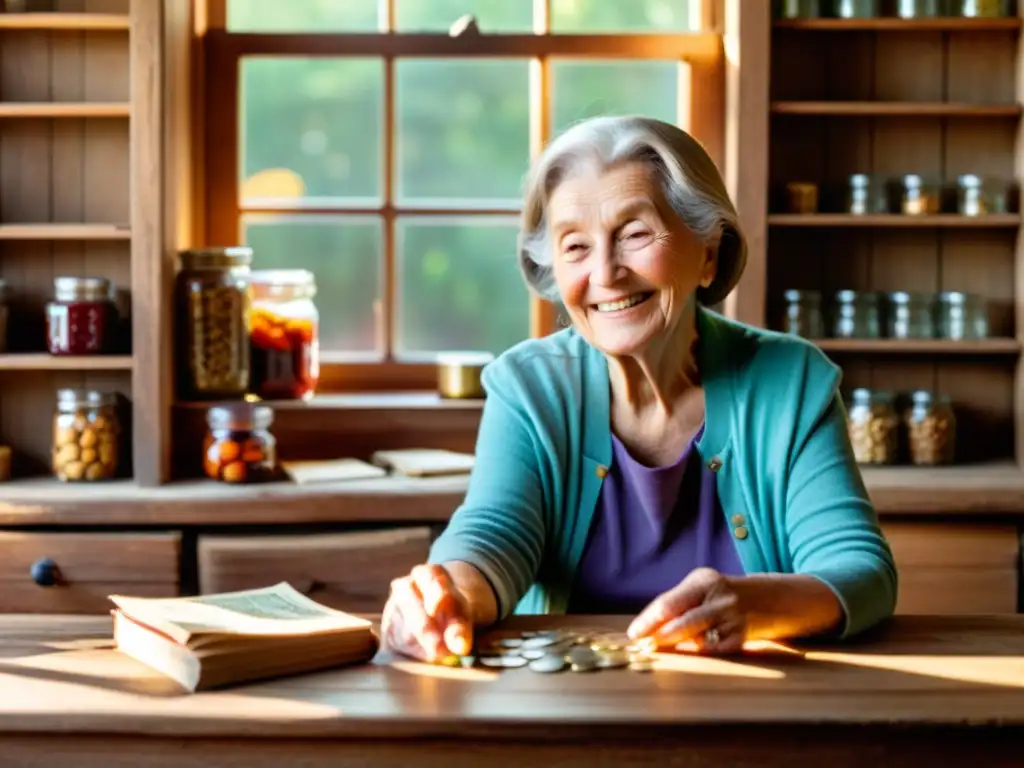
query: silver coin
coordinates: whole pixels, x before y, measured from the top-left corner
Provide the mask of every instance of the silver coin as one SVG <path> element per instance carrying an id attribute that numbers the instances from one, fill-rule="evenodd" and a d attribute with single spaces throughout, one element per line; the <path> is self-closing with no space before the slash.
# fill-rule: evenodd
<path id="1" fill-rule="evenodd" d="M 546 648 L 523 648 L 518 651 L 517 655 L 521 656 L 521 657 L 531 661 L 539 659 L 548 654 Z"/>
<path id="2" fill-rule="evenodd" d="M 505 655 L 499 656 L 488 656 L 480 657 L 480 662 L 483 666 L 495 668 L 519 668 L 525 666 L 529 663 L 528 660 L 519 656 Z"/>
<path id="3" fill-rule="evenodd" d="M 560 672 L 566 668 L 567 664 L 564 656 L 551 654 L 546 654 L 538 659 L 531 661 L 528 666 L 531 671 L 539 673 L 555 673 Z"/>
<path id="4" fill-rule="evenodd" d="M 521 647 L 533 649 L 540 649 L 558 643 L 560 638 L 555 635 L 542 635 L 542 634 L 524 639 Z"/>
<path id="5" fill-rule="evenodd" d="M 524 642 L 522 638 L 518 637 L 506 637 L 498 640 L 495 644 L 502 648 L 518 648 L 522 646 Z"/>
<path id="6" fill-rule="evenodd" d="M 629 654 L 622 651 L 613 651 L 609 652 L 599 652 L 598 665 L 600 669 L 612 669 L 621 668 L 627 666 L 631 660 Z"/>
<path id="7" fill-rule="evenodd" d="M 599 657 L 593 650 L 585 646 L 578 646 L 569 651 L 568 658 L 571 668 L 575 672 L 579 672 L 592 671 L 597 669 L 599 664 Z"/>

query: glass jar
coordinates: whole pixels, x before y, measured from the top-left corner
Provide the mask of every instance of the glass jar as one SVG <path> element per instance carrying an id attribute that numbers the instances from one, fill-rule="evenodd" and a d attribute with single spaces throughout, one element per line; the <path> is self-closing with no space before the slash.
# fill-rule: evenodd
<path id="1" fill-rule="evenodd" d="M 860 464 L 883 465 L 896 463 L 899 445 L 898 436 L 899 419 L 895 405 L 895 396 L 888 392 L 860 388 L 853 390 L 848 413 L 848 432 L 856 461 Z"/>
<path id="2" fill-rule="evenodd" d="M 88 481 L 109 480 L 117 475 L 119 466 L 122 428 L 117 409 L 117 397 L 115 393 L 77 389 L 60 389 L 57 393 L 57 406 L 53 419 L 52 469 L 55 476 L 61 481 Z"/>
<path id="3" fill-rule="evenodd" d="M 956 425 L 955 414 L 948 396 L 935 394 L 929 391 L 920 390 L 911 393 L 911 407 L 906 411 L 907 444 L 909 459 L 912 464 L 922 466 L 948 465 L 953 463 L 955 453 Z"/>
<path id="4" fill-rule="evenodd" d="M 957 199 L 957 211 L 960 215 L 969 216 L 983 216 L 989 214 L 1003 214 L 1010 213 L 1013 206 L 1011 199 L 1013 192 L 1012 184 L 1003 182 L 997 179 L 986 179 L 974 174 L 965 174 L 958 177 L 956 193 Z"/>
<path id="5" fill-rule="evenodd" d="M 938 297 L 937 328 L 939 338 L 954 340 L 975 340 L 988 338 L 989 333 L 988 310 L 986 301 L 981 297 L 976 295 L 953 291 L 940 293 Z"/>
<path id="6" fill-rule="evenodd" d="M 776 17 L 793 19 L 802 18 L 815 18 L 821 15 L 820 0 L 775 0 Z"/>
<path id="7" fill-rule="evenodd" d="M 7 330 L 9 319 L 9 310 L 7 302 L 8 296 L 6 281 L 0 279 L 0 353 L 6 352 L 7 346 Z"/>
<path id="8" fill-rule="evenodd" d="M 785 332 L 806 338 L 815 339 L 825 337 L 824 324 L 821 311 L 821 296 L 818 291 L 789 289 L 785 292 L 786 308 L 784 327 Z"/>
<path id="9" fill-rule="evenodd" d="M 877 17 L 880 12 L 880 4 L 879 0 L 835 0 L 834 11 L 835 16 L 839 18 L 870 18 Z"/>
<path id="10" fill-rule="evenodd" d="M 846 212 L 852 215 L 865 215 L 883 213 L 887 210 L 883 188 L 878 182 L 866 174 L 852 174 L 848 180 L 846 202 Z"/>
<path id="11" fill-rule="evenodd" d="M 274 414 L 269 406 L 243 402 L 216 405 L 209 408 L 206 417 L 208 429 L 203 448 L 205 474 L 212 479 L 230 483 L 249 483 L 265 481 L 273 478 L 276 467 L 276 440 L 270 430 Z"/>
<path id="12" fill-rule="evenodd" d="M 818 185 L 811 182 L 791 182 L 786 184 L 787 198 L 787 209 L 789 213 L 798 214 L 812 214 L 818 211 L 819 194 Z"/>
<path id="13" fill-rule="evenodd" d="M 250 270 L 252 250 L 246 247 L 191 250 L 181 254 L 182 269 L 177 279 L 180 396 L 185 399 L 209 399 L 241 397 L 247 392 L 250 378 Z"/>
<path id="14" fill-rule="evenodd" d="M 888 294 L 889 305 L 888 318 L 888 336 L 897 339 L 927 339 L 935 337 L 934 298 L 932 294 L 898 291 Z"/>
<path id="15" fill-rule="evenodd" d="M 316 291 L 314 274 L 305 270 L 269 270 L 252 272 L 251 365 L 251 392 L 264 399 L 309 399 L 314 395 L 319 377 L 319 313 L 313 301 Z"/>
<path id="16" fill-rule="evenodd" d="M 112 287 L 109 280 L 95 277 L 64 277 L 54 278 L 54 298 L 46 307 L 48 349 L 51 355 L 83 355 L 100 354 L 110 351 L 110 342 L 116 320 L 114 316 L 116 311 L 111 293 Z"/>
<path id="17" fill-rule="evenodd" d="M 897 16 L 904 18 L 930 18 L 942 16 L 944 12 L 942 0 L 897 0 L 896 7 Z"/>
<path id="18" fill-rule="evenodd" d="M 1009 16 L 1011 11 L 1009 0 L 951 0 L 955 15 L 976 18 L 999 18 Z"/>
<path id="19" fill-rule="evenodd" d="M 861 292 L 850 290 L 839 290 L 836 296 L 832 329 L 834 338 L 881 338 L 881 317 L 878 294 L 871 292 Z"/>
<path id="20" fill-rule="evenodd" d="M 902 179 L 902 188 L 901 211 L 904 215 L 926 215 L 939 213 L 941 209 L 941 198 L 940 191 L 937 185 L 925 181 L 919 174 L 907 174 Z"/>

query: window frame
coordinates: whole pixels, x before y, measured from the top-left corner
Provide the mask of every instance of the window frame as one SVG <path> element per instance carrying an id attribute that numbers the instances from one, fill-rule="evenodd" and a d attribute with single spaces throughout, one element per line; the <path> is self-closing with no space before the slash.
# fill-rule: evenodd
<path id="1" fill-rule="evenodd" d="M 239 243 L 242 214 L 295 214 L 374 215 L 383 219 L 381 316 L 379 331 L 385 356 L 379 361 L 346 359 L 346 355 L 322 351 L 319 392 L 424 390 L 436 388 L 436 365 L 396 360 L 391 349 L 396 313 L 396 218 L 408 214 L 471 216 L 484 215 L 519 215 L 519 209 L 397 207 L 394 202 L 395 62 L 396 58 L 528 58 L 530 67 L 530 157 L 535 158 L 550 137 L 551 58 L 650 60 L 676 59 L 680 66 L 678 123 L 703 143 L 721 169 L 725 151 L 725 60 L 717 0 L 698 0 L 694 10 L 700 31 L 671 33 L 587 34 L 550 34 L 549 29 L 550 0 L 533 0 L 537 22 L 533 33 L 521 33 L 451 36 L 446 33 L 293 33 L 241 33 L 227 31 L 227 0 L 196 0 L 197 109 L 195 130 L 199 145 L 195 179 L 195 238 L 201 246 L 233 245 Z M 384 63 L 384 113 L 382 207 L 281 208 L 240 206 L 239 196 L 240 62 L 245 56 L 380 57 Z M 530 337 L 541 337 L 557 329 L 556 310 L 550 303 L 530 295 Z M 380 28 L 393 30 L 395 0 L 387 0 Z"/>

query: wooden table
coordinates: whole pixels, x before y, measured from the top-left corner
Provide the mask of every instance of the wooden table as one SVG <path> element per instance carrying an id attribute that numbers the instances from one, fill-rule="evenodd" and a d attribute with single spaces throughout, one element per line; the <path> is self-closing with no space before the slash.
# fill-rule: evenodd
<path id="1" fill-rule="evenodd" d="M 540 675 L 524 669 L 503 671 L 450 669 L 380 658 L 375 664 L 189 696 L 109 647 L 110 621 L 100 618 L 0 616 L 0 762 L 5 766 L 406 766 L 448 768 L 461 765 L 562 767 L 575 766 L 811 766 L 956 765 L 1021 765 L 1024 760 L 1024 616 L 972 618 L 903 617 L 858 643 L 813 649 L 775 649 L 728 660 L 678 655 L 662 656 L 654 673 L 618 671 Z M 533 618 L 510 621 L 509 627 L 588 626 L 624 627 L 627 619 Z"/>

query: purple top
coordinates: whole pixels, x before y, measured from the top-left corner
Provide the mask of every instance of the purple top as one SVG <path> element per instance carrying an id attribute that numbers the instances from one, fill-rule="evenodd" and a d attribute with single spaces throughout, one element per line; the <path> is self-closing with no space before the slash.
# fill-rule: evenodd
<path id="1" fill-rule="evenodd" d="M 657 595 L 677 585 L 693 568 L 711 567 L 725 574 L 742 575 L 744 570 L 717 497 L 715 473 L 702 463 L 694 446 L 703 432 L 703 426 L 673 465 L 650 468 L 636 461 L 613 433 L 613 462 L 602 484 L 601 494 L 577 573 L 568 608 L 569 613 L 637 614 Z"/>

